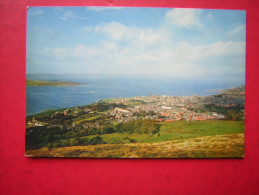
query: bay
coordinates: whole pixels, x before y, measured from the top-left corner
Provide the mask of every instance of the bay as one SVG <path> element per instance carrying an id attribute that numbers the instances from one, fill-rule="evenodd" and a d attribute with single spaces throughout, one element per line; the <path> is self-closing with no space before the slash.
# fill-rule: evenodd
<path id="1" fill-rule="evenodd" d="M 27 75 L 27 79 L 53 80 L 57 80 L 77 82 L 83 84 L 76 86 L 38 86 L 40 87 L 30 86 L 26 86 L 26 116 L 41 112 L 47 109 L 51 109 L 64 108 L 85 105 L 100 101 L 101 100 L 111 98 L 117 98 L 141 96 L 160 95 L 185 96 L 193 95 L 195 94 L 201 96 L 217 94 L 216 93 L 215 89 L 226 89 L 242 85 L 244 85 L 244 82 L 238 81 L 198 79 L 183 80 L 174 78 L 156 78 L 134 77 L 119 77 L 97 76 L 87 76 L 89 77 L 74 75 L 67 76 L 47 75 Z M 207 91 L 212 89 L 212 91 Z"/>

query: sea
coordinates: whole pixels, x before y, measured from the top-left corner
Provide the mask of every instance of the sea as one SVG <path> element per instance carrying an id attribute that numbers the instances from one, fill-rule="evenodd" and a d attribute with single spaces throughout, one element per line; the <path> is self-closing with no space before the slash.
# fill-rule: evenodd
<path id="1" fill-rule="evenodd" d="M 116 76 L 70 75 L 27 75 L 27 79 L 44 80 L 57 81 L 55 80 L 64 81 L 68 81 L 80 83 L 82 85 L 70 86 L 26 86 L 26 114 L 27 116 L 42 112 L 43 111 L 49 109 L 65 108 L 90 104 L 109 98 L 117 98 L 141 96 L 160 95 L 183 96 L 188 96 L 193 95 L 204 96 L 218 94 L 217 90 L 226 89 L 244 85 L 244 81 L 241 80 L 215 79 L 202 78 L 190 79 L 147 77 Z"/>

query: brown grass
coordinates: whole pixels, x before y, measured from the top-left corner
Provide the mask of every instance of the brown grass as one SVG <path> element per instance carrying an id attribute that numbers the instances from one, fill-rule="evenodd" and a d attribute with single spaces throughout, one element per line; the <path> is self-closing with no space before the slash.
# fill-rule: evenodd
<path id="1" fill-rule="evenodd" d="M 188 139 L 183 140 L 169 141 L 153 143 L 145 143 L 123 144 L 105 144 L 101 145 L 81 146 L 64 147 L 52 149 L 47 148 L 43 148 L 36 150 L 32 150 L 26 151 L 26 156 L 35 157 L 74 157 L 97 158 L 216 158 L 239 157 L 244 157 L 244 134 L 230 134 L 228 135 L 223 135 L 207 136 Z"/>

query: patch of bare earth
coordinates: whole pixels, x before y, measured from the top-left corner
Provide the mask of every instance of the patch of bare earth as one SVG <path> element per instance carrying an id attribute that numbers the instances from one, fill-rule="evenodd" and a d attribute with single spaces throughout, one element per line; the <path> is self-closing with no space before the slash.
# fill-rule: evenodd
<path id="1" fill-rule="evenodd" d="M 37 157 L 74 157 L 97 158 L 217 158 L 240 157 L 244 157 L 244 134 L 227 134 L 229 135 L 224 135 L 206 136 L 188 139 L 162 142 L 150 143 L 117 144 L 87 145 L 89 146 L 76 146 L 56 148 L 55 149 L 43 148 L 36 150 L 32 150 L 26 151 L 26 156 Z"/>

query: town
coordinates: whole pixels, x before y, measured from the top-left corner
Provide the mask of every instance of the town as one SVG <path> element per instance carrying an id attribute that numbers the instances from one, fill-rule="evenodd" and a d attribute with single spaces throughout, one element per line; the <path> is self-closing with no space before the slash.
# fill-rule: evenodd
<path id="1" fill-rule="evenodd" d="M 215 112 L 204 113 L 200 113 L 190 110 L 194 108 L 196 109 L 200 108 L 203 104 L 202 105 L 203 98 L 196 96 L 176 97 L 178 96 L 153 96 L 149 97 L 136 97 L 132 99 L 118 99 L 113 102 L 119 104 L 127 105 L 129 107 L 126 109 L 120 108 L 116 108 L 108 112 L 107 114 L 111 115 L 113 119 L 119 122 L 126 122 L 132 120 L 137 120 L 142 118 L 149 119 L 154 119 L 157 121 L 163 121 L 168 122 L 178 120 L 186 120 L 188 121 L 199 120 L 222 119 L 226 117 L 222 114 L 219 114 Z M 131 102 L 135 102 L 133 101 L 139 102 L 143 102 L 142 104 L 131 107 Z"/>
<path id="2" fill-rule="evenodd" d="M 100 101 L 91 105 L 81 106 L 65 109 L 58 110 L 52 113 L 49 118 L 43 117 L 38 117 L 41 115 L 36 115 L 33 117 L 27 117 L 27 127 L 55 125 L 61 126 L 65 125 L 80 128 L 91 128 L 89 127 L 100 129 L 108 122 L 122 123 L 142 119 L 151 119 L 160 122 L 162 121 L 167 122 L 182 120 L 190 121 L 209 120 L 231 119 L 229 115 L 231 114 L 238 114 L 240 120 L 244 119 L 244 87 L 236 88 L 222 91 L 219 95 L 205 96 L 199 96 L 195 95 L 189 96 L 172 96 L 164 95 L 160 96 L 156 95 L 139 97 L 125 98 L 109 99 Z M 56 120 L 60 118 L 63 120 Z M 105 118 L 106 123 L 103 122 Z"/>

